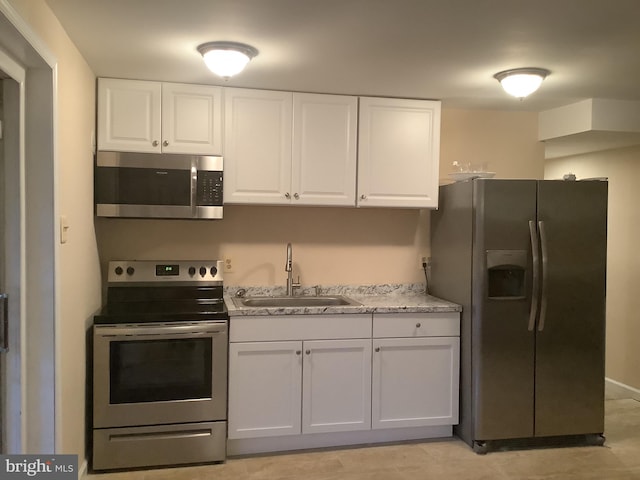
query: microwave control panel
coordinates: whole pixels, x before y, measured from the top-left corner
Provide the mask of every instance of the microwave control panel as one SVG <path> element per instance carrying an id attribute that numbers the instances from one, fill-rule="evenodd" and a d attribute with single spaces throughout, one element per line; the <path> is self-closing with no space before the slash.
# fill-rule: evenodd
<path id="1" fill-rule="evenodd" d="M 201 206 L 221 206 L 223 203 L 223 171 L 198 171 L 197 176 L 196 201 L 196 205 Z"/>

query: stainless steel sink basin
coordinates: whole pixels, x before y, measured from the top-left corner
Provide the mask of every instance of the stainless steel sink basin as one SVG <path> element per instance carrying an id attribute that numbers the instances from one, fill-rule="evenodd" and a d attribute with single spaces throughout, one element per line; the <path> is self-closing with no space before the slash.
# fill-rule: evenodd
<path id="1" fill-rule="evenodd" d="M 347 297 L 339 295 L 327 295 L 323 296 L 298 296 L 294 297 L 284 296 L 262 296 L 234 297 L 233 301 L 237 307 L 313 307 L 332 306 L 361 305 L 359 302 Z"/>

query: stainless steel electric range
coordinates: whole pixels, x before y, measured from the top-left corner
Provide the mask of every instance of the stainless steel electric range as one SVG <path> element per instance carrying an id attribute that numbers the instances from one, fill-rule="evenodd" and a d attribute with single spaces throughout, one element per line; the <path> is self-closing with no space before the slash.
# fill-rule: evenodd
<path id="1" fill-rule="evenodd" d="M 223 297 L 222 261 L 117 261 L 109 263 L 107 298 L 106 305 L 94 319 L 93 338 L 93 450 L 92 469 L 97 470 L 120 469 L 224 461 L 226 452 L 228 316 Z"/>

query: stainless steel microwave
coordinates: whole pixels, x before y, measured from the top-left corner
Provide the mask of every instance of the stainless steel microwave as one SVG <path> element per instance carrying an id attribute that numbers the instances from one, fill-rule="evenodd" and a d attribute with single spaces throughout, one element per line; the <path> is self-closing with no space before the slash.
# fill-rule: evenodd
<path id="1" fill-rule="evenodd" d="M 104 217 L 218 219 L 223 218 L 223 158 L 219 156 L 200 156 L 167 154 L 101 151 L 97 153 L 94 180 L 94 193 L 97 216 Z"/>

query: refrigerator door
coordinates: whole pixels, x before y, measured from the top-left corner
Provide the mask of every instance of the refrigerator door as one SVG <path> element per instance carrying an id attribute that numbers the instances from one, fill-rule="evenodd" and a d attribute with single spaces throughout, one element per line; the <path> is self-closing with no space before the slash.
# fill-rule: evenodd
<path id="1" fill-rule="evenodd" d="M 528 329 L 531 305 L 532 273 L 530 222 L 536 220 L 536 194 L 537 182 L 533 180 L 474 180 L 474 222 L 472 308 L 472 329 L 473 423 L 475 440 L 491 440 L 533 437 L 534 419 L 534 364 L 535 332 Z"/>
<path id="2" fill-rule="evenodd" d="M 604 432 L 604 365 L 607 205 L 607 183 L 602 181 L 567 182 L 563 181 L 540 181 L 538 185 L 538 221 L 543 267 L 540 308 L 536 341 L 535 408 L 535 436 L 572 435 L 598 433 Z"/>

